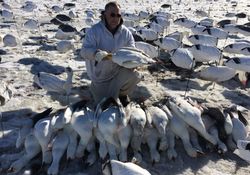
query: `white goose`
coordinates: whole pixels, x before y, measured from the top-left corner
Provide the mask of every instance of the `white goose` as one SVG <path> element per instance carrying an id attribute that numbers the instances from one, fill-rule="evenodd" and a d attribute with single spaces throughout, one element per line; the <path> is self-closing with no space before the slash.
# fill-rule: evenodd
<path id="1" fill-rule="evenodd" d="M 217 46 L 218 40 L 219 39 L 210 35 L 192 35 L 187 38 L 191 43 L 195 45 L 196 44 L 200 44 L 212 46 Z"/>
<path id="2" fill-rule="evenodd" d="M 188 125 L 180 118 L 176 115 L 170 112 L 170 111 L 167 106 L 165 106 L 164 104 L 163 109 L 166 113 L 168 116 L 170 120 L 169 123 L 170 121 L 169 127 L 171 131 L 175 135 L 181 138 L 182 142 L 183 142 L 184 148 L 187 153 L 190 157 L 197 157 L 197 152 L 193 147 L 190 142 L 190 136 L 188 130 Z M 175 150 L 174 149 L 174 141 L 172 145 L 171 143 L 171 149 L 168 150 L 168 155 L 169 159 L 171 159 L 177 157 L 177 154 Z"/>
<path id="3" fill-rule="evenodd" d="M 197 44 L 199 45 L 194 45 L 189 48 L 189 49 L 192 53 L 195 59 L 195 61 L 199 62 L 203 62 L 216 61 L 218 62 L 220 59 L 222 54 L 220 50 L 216 47 L 212 46 Z"/>
<path id="4" fill-rule="evenodd" d="M 224 52 L 232 53 L 241 54 L 242 49 L 247 48 L 245 47 L 250 47 L 250 43 L 246 42 L 236 42 L 231 44 L 230 44 L 224 47 L 226 48 L 223 49 L 223 53 Z"/>
<path id="5" fill-rule="evenodd" d="M 26 136 L 24 144 L 25 150 L 25 151 L 24 155 L 14 162 L 11 165 L 9 169 L 10 172 L 17 173 L 25 166 L 29 163 L 29 161 L 37 155 L 41 150 L 40 144 L 39 143 L 35 136 L 34 137 L 33 133 L 31 133 Z"/>
<path id="6" fill-rule="evenodd" d="M 72 84 L 73 70 L 69 67 L 65 68 L 65 70 L 67 74 L 67 78 L 66 81 L 59 78 L 52 74 L 51 74 L 44 72 L 40 72 L 36 75 L 34 77 L 34 82 L 40 87 L 48 91 L 49 92 L 55 92 L 64 95 L 66 95 L 67 101 L 70 99 L 68 99 L 72 88 Z"/>
<path id="7" fill-rule="evenodd" d="M 141 151 L 141 145 L 144 128 L 147 120 L 146 115 L 143 109 L 138 105 L 131 103 L 130 104 L 130 110 L 131 116 L 130 114 L 130 119 L 129 123 L 132 129 L 132 134 L 131 143 L 130 143 L 134 153 L 134 157 L 133 158 L 136 162 L 140 162 L 142 161 L 142 157 L 139 152 Z"/>
<path id="8" fill-rule="evenodd" d="M 160 160 L 160 155 L 158 151 L 157 146 L 158 140 L 160 140 L 159 150 L 165 151 L 167 149 L 168 145 L 166 135 L 167 126 L 168 122 L 168 118 L 166 114 L 163 110 L 158 107 L 152 106 L 151 106 L 145 109 L 147 120 L 147 126 L 145 127 L 144 138 L 150 150 L 151 160 L 153 162 L 159 162 Z"/>
<path id="9" fill-rule="evenodd" d="M 225 62 L 223 63 L 227 66 L 236 70 L 238 70 L 246 72 L 250 72 L 250 57 L 248 56 L 244 56 L 240 57 L 236 57 L 230 58 Z"/>
<path id="10" fill-rule="evenodd" d="M 195 61 L 193 55 L 188 49 L 184 48 L 178 48 L 174 50 L 173 50 L 170 52 L 171 58 L 170 58 L 173 63 L 178 67 L 179 67 L 190 70 L 190 69 L 194 68 L 195 64 Z"/>
<path id="11" fill-rule="evenodd" d="M 123 107 L 119 100 L 120 99 L 116 100 L 112 97 L 108 98 L 104 98 L 98 105 L 95 112 L 94 127 L 96 127 L 99 135 L 100 136 L 102 137 L 103 141 L 102 140 L 99 142 L 106 142 L 107 147 L 109 155 L 111 159 L 116 159 L 117 161 L 117 151 L 115 150 L 124 151 L 119 154 L 123 155 L 122 159 L 126 159 L 126 153 L 127 147 L 130 141 L 131 134 L 131 128 L 127 128 L 129 119 L 125 116 L 125 112 Z M 104 147 L 100 147 L 99 151 L 99 152 L 103 153 L 100 149 Z M 127 129 L 123 130 L 125 128 Z"/>
<path id="12" fill-rule="evenodd" d="M 158 38 L 158 34 L 152 29 L 148 29 L 144 28 L 145 29 L 141 29 L 137 31 L 137 34 L 143 38 L 144 40 L 148 41 L 152 41 L 157 39 Z"/>
<path id="13" fill-rule="evenodd" d="M 127 162 L 125 163 L 115 160 L 110 160 L 110 162 L 109 162 L 111 165 L 112 166 L 104 165 L 103 170 L 103 174 L 106 175 L 151 175 L 147 170 L 131 162 Z"/>
<path id="14" fill-rule="evenodd" d="M 221 82 L 226 81 L 232 78 L 236 75 L 236 70 L 232 68 L 225 66 L 209 66 L 211 67 L 207 67 L 198 72 L 198 76 L 202 79 L 210 81 Z"/>
<path id="15" fill-rule="evenodd" d="M 143 51 L 136 48 L 128 47 L 122 47 L 124 48 L 120 48 L 119 50 L 112 54 L 112 61 L 123 67 L 129 68 L 133 68 L 145 65 L 149 63 L 154 63 L 154 59 L 153 61 L 147 54 L 143 53 Z"/>
<path id="16" fill-rule="evenodd" d="M 176 115 L 182 119 L 189 125 L 199 132 L 200 136 L 201 135 L 207 140 L 214 145 L 218 144 L 217 143 L 216 139 L 207 132 L 203 122 L 202 123 L 201 115 L 201 111 L 197 108 L 193 106 L 185 100 L 180 97 L 170 97 L 168 100 L 168 104 L 167 104 L 171 112 L 173 112 L 174 115 Z"/>
<path id="17" fill-rule="evenodd" d="M 171 51 L 171 50 L 179 48 L 181 46 L 181 42 L 178 41 L 172 37 L 163 37 L 165 38 L 160 38 L 153 42 L 157 45 L 162 49 L 164 50 Z"/>
<path id="18" fill-rule="evenodd" d="M 195 26 L 196 25 L 198 24 L 194 21 L 187 18 L 179 18 L 175 20 L 174 23 L 174 24 L 182 26 L 186 28 L 191 28 Z"/>
<path id="19" fill-rule="evenodd" d="M 159 52 L 157 47 L 154 46 L 145 42 L 140 41 L 136 41 L 138 42 L 135 42 L 135 45 L 137 49 L 141 50 L 152 58 L 154 58 L 158 57 L 159 53 L 157 52 Z"/>

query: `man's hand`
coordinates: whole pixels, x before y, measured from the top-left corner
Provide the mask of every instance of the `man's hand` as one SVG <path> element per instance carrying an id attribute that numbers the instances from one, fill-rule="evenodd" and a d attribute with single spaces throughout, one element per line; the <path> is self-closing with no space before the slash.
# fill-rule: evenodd
<path id="1" fill-rule="evenodd" d="M 96 54 L 95 55 L 95 59 L 98 63 L 99 62 L 105 59 L 106 60 L 112 60 L 112 54 L 102 50 L 97 50 Z"/>

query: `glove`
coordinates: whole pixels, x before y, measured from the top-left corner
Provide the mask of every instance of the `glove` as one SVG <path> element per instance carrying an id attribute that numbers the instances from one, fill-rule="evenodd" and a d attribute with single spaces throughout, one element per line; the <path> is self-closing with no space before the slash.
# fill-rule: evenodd
<path id="1" fill-rule="evenodd" d="M 112 54 L 109 53 L 105 51 L 101 50 L 97 50 L 97 51 L 95 55 L 95 60 L 98 62 L 102 61 L 104 59 L 111 60 L 112 58 Z"/>

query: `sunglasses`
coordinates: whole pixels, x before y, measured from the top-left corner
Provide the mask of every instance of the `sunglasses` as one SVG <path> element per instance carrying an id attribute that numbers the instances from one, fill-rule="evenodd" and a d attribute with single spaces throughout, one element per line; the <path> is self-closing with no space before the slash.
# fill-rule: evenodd
<path id="1" fill-rule="evenodd" d="M 120 18 L 121 16 L 121 14 L 118 14 L 112 13 L 111 12 L 110 17 L 115 18 L 115 17 Z"/>

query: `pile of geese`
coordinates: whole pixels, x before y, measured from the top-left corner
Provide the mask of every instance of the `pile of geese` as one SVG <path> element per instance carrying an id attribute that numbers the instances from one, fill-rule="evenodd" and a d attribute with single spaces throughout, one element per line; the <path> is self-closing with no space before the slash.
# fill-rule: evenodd
<path id="1" fill-rule="evenodd" d="M 71 104 L 64 108 L 58 110 L 48 109 L 31 117 L 28 125 L 24 125 L 20 129 L 16 144 L 17 148 L 25 147 L 22 155 L 10 165 L 8 172 L 19 172 L 37 155 L 42 151 L 42 165 L 50 164 L 47 173 L 54 175 L 58 174 L 60 161 L 65 153 L 67 160 L 71 159 L 86 157 L 86 163 L 92 165 L 99 157 L 103 160 L 109 159 L 110 166 L 104 166 L 103 171 L 108 172 L 119 172 L 119 174 L 150 174 L 147 170 L 140 167 L 146 147 L 142 148 L 142 144 L 147 145 L 152 163 L 156 163 L 160 161 L 162 151 L 166 151 L 167 155 L 170 160 L 177 158 L 178 155 L 174 145 L 178 137 L 182 142 L 185 150 L 188 155 L 195 158 L 201 154 L 206 154 L 207 150 L 216 150 L 220 155 L 230 150 L 237 150 L 237 141 L 247 141 L 248 138 L 247 121 L 244 117 L 246 111 L 242 111 L 238 106 L 233 106 L 225 108 L 208 103 L 204 103 L 200 104 L 190 98 L 185 98 L 178 96 L 167 96 L 153 104 L 138 104 L 132 100 L 126 107 L 122 105 L 119 99 L 109 98 L 105 98 L 94 108 L 91 101 L 84 100 Z M 132 149 L 133 157 L 128 156 L 128 149 Z M 205 145 L 200 145 L 199 139 L 203 139 Z M 86 151 L 90 153 L 85 156 Z M 107 167 L 112 168 L 107 171 Z"/>

